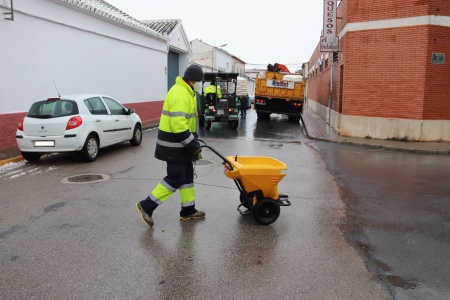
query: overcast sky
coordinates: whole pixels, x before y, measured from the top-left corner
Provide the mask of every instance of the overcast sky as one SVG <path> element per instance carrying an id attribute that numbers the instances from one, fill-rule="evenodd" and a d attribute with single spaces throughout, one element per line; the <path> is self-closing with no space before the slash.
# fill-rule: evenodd
<path id="1" fill-rule="evenodd" d="M 276 63 L 286 64 L 293 71 L 300 69 L 301 64 L 309 60 L 320 39 L 323 21 L 323 0 L 227 0 L 221 1 L 209 0 L 165 0 L 161 1 L 141 0 L 104 0 L 137 20 L 177 19 L 181 19 L 189 41 L 198 38 L 209 44 L 217 46 L 227 44 L 223 49 L 236 56 L 247 63 L 247 68 L 262 67 Z"/>

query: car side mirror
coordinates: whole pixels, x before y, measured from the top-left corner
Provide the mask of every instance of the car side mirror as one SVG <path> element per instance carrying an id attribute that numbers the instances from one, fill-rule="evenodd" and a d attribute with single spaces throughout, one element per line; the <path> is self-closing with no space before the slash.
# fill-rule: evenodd
<path id="1" fill-rule="evenodd" d="M 128 109 L 126 114 L 129 115 L 133 114 L 134 112 L 135 114 L 135 110 L 133 109 Z"/>

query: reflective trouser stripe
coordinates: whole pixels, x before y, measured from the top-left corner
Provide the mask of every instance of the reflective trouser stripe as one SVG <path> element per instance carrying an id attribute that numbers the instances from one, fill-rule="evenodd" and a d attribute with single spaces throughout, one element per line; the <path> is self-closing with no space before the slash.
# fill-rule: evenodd
<path id="1" fill-rule="evenodd" d="M 158 204 L 162 203 L 170 197 L 171 197 L 176 190 L 176 189 L 172 187 L 163 180 L 155 187 L 150 196 L 151 200 Z"/>
<path id="2" fill-rule="evenodd" d="M 155 188 L 151 193 L 150 199 L 159 205 L 161 204 L 173 195 L 176 190 L 162 180 Z M 181 206 L 184 207 L 195 205 L 195 194 L 194 183 L 182 185 L 179 189 L 180 196 L 181 200 Z"/>
<path id="3" fill-rule="evenodd" d="M 192 183 L 190 184 L 186 184 L 182 185 L 179 189 L 181 201 L 181 205 L 182 207 L 186 207 L 195 205 L 195 197 L 194 184 Z"/>

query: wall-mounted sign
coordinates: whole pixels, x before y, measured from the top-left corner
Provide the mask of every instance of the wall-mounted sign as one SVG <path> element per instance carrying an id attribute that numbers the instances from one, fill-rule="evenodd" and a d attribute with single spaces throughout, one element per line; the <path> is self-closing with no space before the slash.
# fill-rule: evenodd
<path id="1" fill-rule="evenodd" d="M 339 38 L 337 35 L 336 24 L 337 0 L 324 0 L 323 28 L 321 37 L 320 42 L 320 52 L 335 52 L 339 50 Z"/>
<path id="2" fill-rule="evenodd" d="M 432 64 L 444 64 L 445 58 L 445 53 L 432 53 Z"/>

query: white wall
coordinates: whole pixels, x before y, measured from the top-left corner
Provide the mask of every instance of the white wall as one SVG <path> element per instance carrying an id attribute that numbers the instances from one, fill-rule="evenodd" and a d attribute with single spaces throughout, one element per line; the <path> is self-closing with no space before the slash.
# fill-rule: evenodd
<path id="1" fill-rule="evenodd" d="M 167 40 L 123 25 L 56 0 L 22 0 L 14 2 L 14 21 L 0 19 L 0 55 L 1 59 L 0 74 L 0 114 L 27 111 L 32 102 L 57 95 L 53 82 L 55 81 L 61 94 L 78 93 L 101 93 L 109 95 L 124 103 L 163 100 L 166 92 L 167 78 L 166 73 L 168 45 Z M 9 11 L 2 0 L 0 0 L 0 13 Z"/>

